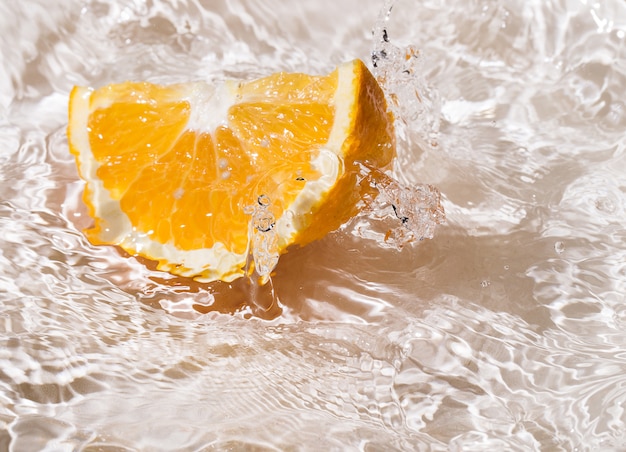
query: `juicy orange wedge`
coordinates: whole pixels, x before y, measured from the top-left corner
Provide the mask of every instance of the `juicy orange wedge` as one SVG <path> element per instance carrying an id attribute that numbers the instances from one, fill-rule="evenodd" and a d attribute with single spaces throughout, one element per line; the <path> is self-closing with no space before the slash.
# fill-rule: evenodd
<path id="1" fill-rule="evenodd" d="M 68 134 L 70 150 L 75 156 L 80 175 L 87 182 L 83 197 L 95 224 L 85 232 L 91 243 L 118 245 L 129 253 L 157 261 L 158 269 L 204 281 L 231 281 L 243 275 L 248 251 L 250 215 L 244 211 L 262 196 L 270 199 L 281 254 L 291 245 L 306 245 L 337 228 L 355 214 L 362 192 L 358 175 L 359 162 L 385 170 L 395 155 L 393 121 L 387 109 L 383 92 L 372 75 L 360 60 L 342 64 L 328 75 L 320 76 L 281 72 L 255 81 L 227 81 L 219 85 L 197 82 L 165 86 L 142 82 L 127 82 L 98 88 L 75 87 L 70 96 Z"/>

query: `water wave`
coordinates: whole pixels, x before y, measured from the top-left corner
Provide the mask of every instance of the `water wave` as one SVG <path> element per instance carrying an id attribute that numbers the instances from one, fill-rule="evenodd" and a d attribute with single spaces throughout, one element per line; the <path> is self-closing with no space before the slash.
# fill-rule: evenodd
<path id="1" fill-rule="evenodd" d="M 236 0 L 231 2 L 91 0 L 0 2 L 0 202 L 0 445 L 17 450 L 201 450 L 205 449 L 314 450 L 623 450 L 626 443 L 625 386 L 626 294 L 624 115 L 626 8 L 619 2 L 513 0 L 483 1 L 310 2 L 300 4 Z M 391 45 L 419 49 L 415 62 L 430 120 L 409 124 L 401 140 L 395 174 L 404 184 L 432 183 L 440 188 L 448 220 L 433 239 L 395 250 L 380 244 L 380 230 L 356 233 L 367 224 L 362 217 L 314 244 L 281 257 L 273 279 L 281 310 L 252 313 L 241 286 L 206 286 L 164 274 L 114 248 L 89 245 L 80 231 L 91 222 L 80 199 L 82 190 L 65 138 L 67 96 L 73 84 L 99 85 L 129 79 L 168 81 L 260 76 L 280 69 L 324 73 L 344 59 L 369 59 L 380 43 L 371 31 L 393 2 L 386 28 Z"/>

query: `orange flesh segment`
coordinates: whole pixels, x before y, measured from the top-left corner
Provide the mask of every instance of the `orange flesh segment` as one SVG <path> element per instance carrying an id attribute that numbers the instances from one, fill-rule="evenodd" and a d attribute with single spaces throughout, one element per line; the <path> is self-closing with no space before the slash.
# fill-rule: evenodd
<path id="1" fill-rule="evenodd" d="M 89 119 L 91 151 L 100 165 L 97 174 L 114 199 L 119 199 L 123 210 L 136 228 L 162 244 L 170 243 L 183 250 L 210 248 L 217 242 L 235 244 L 231 251 L 244 254 L 247 246 L 246 226 L 251 217 L 243 212 L 245 207 L 253 204 L 259 195 L 268 194 L 282 202 L 273 204 L 278 216 L 293 201 L 302 188 L 304 181 L 319 176 L 310 164 L 317 147 L 327 142 L 334 114 L 328 104 L 329 98 L 321 99 L 324 103 L 309 101 L 321 87 L 331 96 L 336 87 L 336 77 L 316 77 L 303 75 L 288 82 L 279 74 L 252 83 L 241 92 L 243 96 L 261 91 L 269 94 L 264 100 L 235 104 L 228 110 L 228 124 L 211 133 L 184 130 L 190 115 L 190 104 L 185 101 L 172 102 L 168 99 L 173 93 L 169 90 L 163 92 L 146 83 L 126 86 L 119 90 L 112 87 L 107 94 L 110 99 L 120 97 L 108 106 L 94 110 Z M 284 100 L 285 92 L 291 104 L 276 105 L 271 99 L 275 96 Z"/>

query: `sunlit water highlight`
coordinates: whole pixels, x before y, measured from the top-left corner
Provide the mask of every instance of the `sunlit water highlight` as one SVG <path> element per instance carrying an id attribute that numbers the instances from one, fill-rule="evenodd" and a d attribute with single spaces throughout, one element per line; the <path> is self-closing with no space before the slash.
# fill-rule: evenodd
<path id="1" fill-rule="evenodd" d="M 91 246 L 79 231 L 90 223 L 80 199 L 81 187 L 65 137 L 67 97 L 73 84 L 96 85 L 136 78 L 162 82 L 260 76 L 279 70 L 325 73 L 340 62 L 381 50 L 379 33 L 371 34 L 390 3 L 362 0 L 301 2 L 263 1 L 0 1 L 0 380 L 0 450 L 564 450 L 620 451 L 626 449 L 626 166 L 624 150 L 626 139 L 626 4 L 577 0 L 458 0 L 396 1 L 386 24 L 390 51 L 417 50 L 407 61 L 422 100 L 407 117 L 394 176 L 404 187 L 430 183 L 441 191 L 447 219 L 432 239 L 397 247 L 385 245 L 386 219 L 359 217 L 320 242 L 282 256 L 271 281 L 283 307 L 280 316 L 270 307 L 228 315 L 247 301 L 250 287 L 224 285 L 210 288 L 163 274 L 113 248 Z"/>

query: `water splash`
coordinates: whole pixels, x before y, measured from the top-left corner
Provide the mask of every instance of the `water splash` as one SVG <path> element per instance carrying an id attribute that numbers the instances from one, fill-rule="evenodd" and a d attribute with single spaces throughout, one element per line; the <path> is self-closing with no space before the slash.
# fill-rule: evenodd
<path id="1" fill-rule="evenodd" d="M 403 47 L 396 46 L 391 41 L 388 30 L 388 22 L 396 0 L 386 0 L 373 29 L 374 45 L 371 55 L 374 73 L 386 96 L 389 110 L 394 114 L 399 151 L 403 147 L 409 151 L 415 139 L 417 145 L 436 146 L 440 126 L 441 102 L 438 92 L 430 87 L 424 77 L 424 59 L 417 47 L 413 44 Z M 384 233 L 383 242 L 399 249 L 411 242 L 433 237 L 437 225 L 446 221 L 439 190 L 431 184 L 404 184 L 379 170 L 365 165 L 361 165 L 361 175 L 369 185 L 377 190 L 378 195 L 374 200 L 366 201 L 364 212 L 371 220 L 382 220 L 395 219 L 390 228 Z M 371 231 L 365 231 L 364 236 L 371 235 Z"/>
<path id="2" fill-rule="evenodd" d="M 247 208 L 245 212 L 251 215 L 249 239 L 251 240 L 249 254 L 251 254 L 254 265 L 254 270 L 262 277 L 264 282 L 269 278 L 270 274 L 276 266 L 279 258 L 278 243 L 278 236 L 274 228 L 276 221 L 274 214 L 270 210 L 271 202 L 270 198 L 265 195 L 261 195 L 257 199 L 256 205 Z"/>
<path id="3" fill-rule="evenodd" d="M 247 284 L 250 295 L 250 301 L 257 307 L 267 311 L 280 305 L 271 280 L 271 273 L 277 265 L 279 259 L 278 240 L 278 235 L 275 229 L 276 220 L 271 208 L 271 199 L 265 195 L 259 195 L 256 204 L 244 208 L 244 212 L 251 216 L 249 225 L 247 258 L 245 268 L 245 284 Z"/>
<path id="4" fill-rule="evenodd" d="M 437 224 L 445 222 L 445 212 L 441 202 L 440 191 L 434 186 L 427 184 L 419 184 L 408 186 L 403 184 L 376 168 L 361 163 L 361 174 L 365 182 L 377 190 L 378 194 L 374 199 L 366 199 L 361 215 L 366 215 L 372 220 L 381 220 L 393 218 L 392 227 L 388 229 L 384 235 L 384 243 L 391 245 L 397 249 L 401 249 L 409 243 L 433 238 Z"/>
<path id="5" fill-rule="evenodd" d="M 396 130 L 400 139 L 406 139 L 409 130 L 426 131 L 425 136 L 421 137 L 428 146 L 435 146 L 440 127 L 441 100 L 438 92 L 430 87 L 424 77 L 424 59 L 417 47 L 411 44 L 405 47 L 398 47 L 392 43 L 387 26 L 395 0 L 387 0 L 384 7 L 380 13 L 373 30 L 374 40 L 374 47 L 371 54 L 372 63 L 374 68 L 373 73 L 382 87 L 386 95 L 389 107 L 396 120 Z"/>

